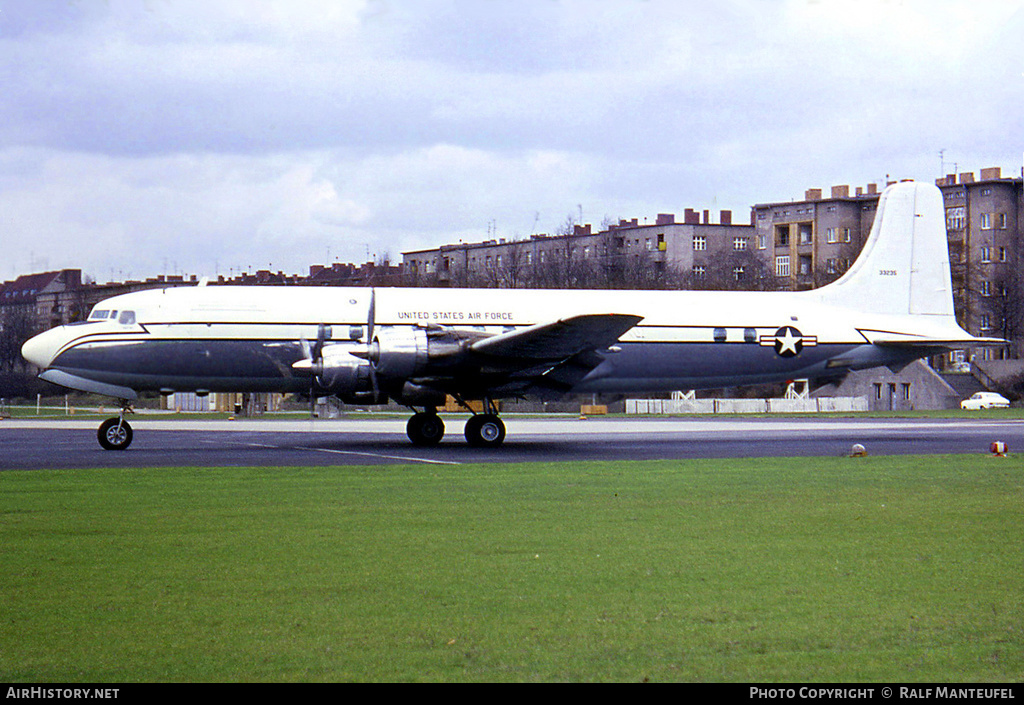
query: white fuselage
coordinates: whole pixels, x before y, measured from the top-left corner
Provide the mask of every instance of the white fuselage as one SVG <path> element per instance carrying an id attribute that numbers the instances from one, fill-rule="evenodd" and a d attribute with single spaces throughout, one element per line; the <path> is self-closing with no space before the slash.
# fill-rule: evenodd
<path id="1" fill-rule="evenodd" d="M 567 391 L 617 393 L 717 387 L 801 378 L 838 376 L 848 370 L 887 364 L 904 364 L 928 351 L 885 348 L 870 344 L 876 333 L 917 338 L 942 337 L 947 322 L 925 316 L 878 315 L 825 305 L 811 292 L 786 293 L 721 292 L 411 289 L 210 286 L 145 291 L 113 297 L 94 308 L 117 316 L 49 330 L 25 345 L 25 356 L 43 369 L 63 371 L 65 381 L 78 379 L 135 391 L 305 391 L 310 383 L 291 366 L 303 357 L 302 344 L 316 340 L 321 326 L 330 326 L 329 346 L 365 346 L 369 328 L 371 297 L 375 297 L 374 325 L 377 332 L 440 327 L 491 335 L 548 321 L 593 313 L 618 313 L 642 316 L 642 321 L 624 334 L 602 364 Z"/>

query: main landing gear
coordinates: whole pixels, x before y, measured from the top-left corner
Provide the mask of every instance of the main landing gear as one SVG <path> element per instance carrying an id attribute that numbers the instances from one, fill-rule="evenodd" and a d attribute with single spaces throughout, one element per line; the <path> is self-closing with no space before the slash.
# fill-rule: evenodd
<path id="1" fill-rule="evenodd" d="M 501 445 L 506 435 L 505 425 L 498 415 L 496 407 L 490 399 L 486 399 L 484 403 L 485 413 L 474 413 L 465 424 L 464 434 L 470 446 L 484 448 L 494 448 Z M 407 435 L 415 446 L 436 446 L 445 434 L 445 425 L 433 407 L 427 407 L 425 411 L 415 413 L 407 423 Z"/>
<path id="2" fill-rule="evenodd" d="M 126 450 L 133 440 L 133 432 L 131 426 L 124 418 L 125 414 L 131 412 L 131 407 L 127 401 L 123 401 L 119 416 L 108 419 L 101 424 L 97 434 L 100 445 L 106 450 Z"/>

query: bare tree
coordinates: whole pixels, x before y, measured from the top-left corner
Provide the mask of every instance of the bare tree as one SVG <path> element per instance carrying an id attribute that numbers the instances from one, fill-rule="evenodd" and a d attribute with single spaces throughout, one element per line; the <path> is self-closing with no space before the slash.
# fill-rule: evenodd
<path id="1" fill-rule="evenodd" d="M 26 371 L 27 364 L 21 355 L 21 347 L 27 340 L 39 331 L 31 303 L 6 307 L 0 311 L 0 371 L 7 372 Z"/>

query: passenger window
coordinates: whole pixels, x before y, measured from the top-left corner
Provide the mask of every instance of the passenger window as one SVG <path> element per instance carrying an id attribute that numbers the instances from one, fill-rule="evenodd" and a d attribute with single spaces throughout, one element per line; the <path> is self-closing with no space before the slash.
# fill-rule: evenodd
<path id="1" fill-rule="evenodd" d="M 744 341 L 747 343 L 757 343 L 757 334 L 756 329 L 752 328 L 744 328 Z"/>
<path id="2" fill-rule="evenodd" d="M 96 320 L 107 319 L 109 311 L 105 310 L 94 310 L 89 318 L 92 320 Z"/>
<path id="3" fill-rule="evenodd" d="M 725 328 L 715 328 L 713 334 L 714 342 L 719 343 L 724 343 L 727 337 Z"/>
<path id="4" fill-rule="evenodd" d="M 121 312 L 118 322 L 123 325 L 133 325 L 135 322 L 135 312 L 130 310 L 125 310 Z"/>

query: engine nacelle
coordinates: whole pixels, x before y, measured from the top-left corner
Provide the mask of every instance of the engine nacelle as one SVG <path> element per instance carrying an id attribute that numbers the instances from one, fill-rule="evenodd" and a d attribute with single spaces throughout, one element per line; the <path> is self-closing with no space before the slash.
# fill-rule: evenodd
<path id="1" fill-rule="evenodd" d="M 370 345 L 348 342 L 322 346 L 318 360 L 308 358 L 293 363 L 292 367 L 300 373 L 314 376 L 317 385 L 322 392 L 335 395 L 347 403 L 368 404 L 386 404 L 389 396 L 406 405 L 439 406 L 445 402 L 445 393 L 409 381 L 426 370 L 432 351 L 435 357 L 448 354 L 459 345 L 447 339 L 447 335 L 417 327 L 380 328 Z"/>
<path id="2" fill-rule="evenodd" d="M 339 394 L 372 390 L 370 364 L 365 360 L 351 354 L 347 346 L 335 345 L 324 347 L 321 354 L 322 359 L 315 370 L 318 385 L 332 394 Z"/>
<path id="3" fill-rule="evenodd" d="M 396 329 L 382 329 L 371 344 L 369 355 L 370 362 L 374 364 L 376 371 L 379 376 L 391 379 L 407 379 L 414 376 L 425 368 L 428 357 L 428 340 L 426 331 L 421 328 L 400 328 Z"/>

